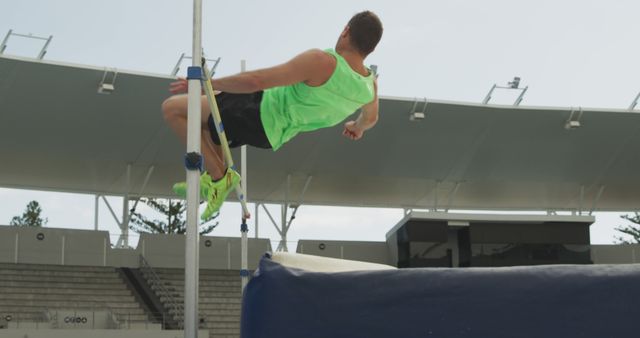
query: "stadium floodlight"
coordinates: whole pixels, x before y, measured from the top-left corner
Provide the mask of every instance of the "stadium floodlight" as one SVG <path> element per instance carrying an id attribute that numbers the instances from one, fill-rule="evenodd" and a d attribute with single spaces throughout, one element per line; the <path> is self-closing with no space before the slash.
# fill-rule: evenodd
<path id="1" fill-rule="evenodd" d="M 491 98 L 493 93 L 496 88 L 505 89 L 510 89 L 520 90 L 520 94 L 516 100 L 513 105 L 518 106 L 523 99 L 524 95 L 528 89 L 528 86 L 524 88 L 519 88 L 519 86 L 521 79 L 520 77 L 514 77 L 514 79 L 508 82 L 506 86 L 499 86 L 496 84 L 494 84 L 482 102 L 484 104 L 488 104 Z"/>
<path id="2" fill-rule="evenodd" d="M 508 81 L 508 86 L 512 89 L 518 89 L 520 82 L 521 78 L 519 77 L 514 77 L 513 81 L 509 82 Z"/>

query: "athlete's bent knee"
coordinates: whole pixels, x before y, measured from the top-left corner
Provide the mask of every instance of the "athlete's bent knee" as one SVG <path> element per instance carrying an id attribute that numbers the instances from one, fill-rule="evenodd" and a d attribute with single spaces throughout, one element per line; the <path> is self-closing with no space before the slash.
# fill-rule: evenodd
<path id="1" fill-rule="evenodd" d="M 166 99 L 162 104 L 162 110 L 164 119 L 168 122 L 182 115 L 181 113 L 182 111 L 179 101 L 175 96 L 173 96 Z"/>

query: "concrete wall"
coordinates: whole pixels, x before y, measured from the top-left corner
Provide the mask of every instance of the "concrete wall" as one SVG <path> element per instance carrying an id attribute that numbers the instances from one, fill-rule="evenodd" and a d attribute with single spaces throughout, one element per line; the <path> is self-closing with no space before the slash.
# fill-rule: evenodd
<path id="1" fill-rule="evenodd" d="M 127 249 L 109 248 L 107 258 L 107 266 L 136 268 L 139 267 L 139 250 Z"/>
<path id="2" fill-rule="evenodd" d="M 144 255 L 149 264 L 154 267 L 175 268 L 184 268 L 185 242 L 185 236 L 177 235 L 165 235 L 143 234 L 139 240 L 137 250 Z M 241 262 L 240 238 L 228 237 L 223 237 L 201 236 L 199 249 L 200 255 L 200 267 L 207 269 L 230 269 L 239 270 Z M 271 251 L 271 245 L 269 239 L 248 239 L 248 263 L 249 269 L 255 269 L 257 267 L 259 260 L 265 252 Z"/>
<path id="3" fill-rule="evenodd" d="M 353 260 L 376 263 L 382 264 L 395 265 L 389 258 L 388 246 L 386 242 L 343 241 L 309 240 L 299 240 L 296 252 L 306 254 L 319 256 Z"/>
<path id="4" fill-rule="evenodd" d="M 84 338 L 88 337 L 95 338 L 184 338 L 184 331 L 174 330 L 163 330 L 159 331 L 155 330 L 78 330 L 72 329 L 68 330 L 62 329 L 6 329 L 0 331 L 0 338 Z M 207 330 L 198 330 L 198 337 L 209 337 L 209 331 Z"/>
<path id="5" fill-rule="evenodd" d="M 12 228 L 0 226 L 0 262 L 10 262 L 15 263 L 15 246 L 16 242 L 15 233 L 17 232 L 7 231 Z"/>
<path id="6" fill-rule="evenodd" d="M 43 228 L 27 228 L 0 226 L 0 263 L 17 263 L 96 266 L 130 267 L 135 268 L 139 267 L 139 257 L 142 253 L 153 267 L 166 268 L 184 268 L 185 235 L 162 235 L 142 234 L 137 249 L 117 249 L 111 248 L 108 231 Z M 200 267 L 206 269 L 240 269 L 240 238 L 200 236 Z M 272 251 L 269 239 L 259 239 L 249 238 L 248 243 L 248 264 L 250 269 L 255 269 L 264 252 Z"/>
<path id="7" fill-rule="evenodd" d="M 22 228 L 6 226 L 0 226 L 0 263 L 21 263 L 92 266 L 139 267 L 139 255 L 144 253 L 147 260 L 153 267 L 166 268 L 184 268 L 185 237 L 181 235 L 163 235 L 143 234 L 136 249 L 112 249 L 108 232 L 103 231 L 45 228 Z M 300 240 L 296 252 L 314 255 L 393 265 L 397 264 L 397 244 L 394 237 L 389 239 L 390 243 L 378 242 L 311 240 Z M 240 269 L 240 238 L 224 237 L 202 236 L 200 242 L 200 267 L 206 269 Z M 640 263 L 640 245 L 591 245 L 592 260 L 597 264 L 611 264 Z M 269 239 L 250 239 L 248 241 L 248 260 L 250 269 L 255 269 L 264 253 L 272 250 Z M 320 249 L 320 244 L 324 244 L 324 249 Z"/>
<path id="8" fill-rule="evenodd" d="M 0 261 L 10 263 L 54 264 L 65 265 L 78 265 L 101 266 L 105 265 L 110 245 L 107 231 L 75 230 L 31 227 L 25 228 L 0 226 Z"/>
<path id="9" fill-rule="evenodd" d="M 612 264 L 635 263 L 640 263 L 640 244 L 631 244 L 627 245 L 591 245 L 591 258 L 595 264 Z"/>

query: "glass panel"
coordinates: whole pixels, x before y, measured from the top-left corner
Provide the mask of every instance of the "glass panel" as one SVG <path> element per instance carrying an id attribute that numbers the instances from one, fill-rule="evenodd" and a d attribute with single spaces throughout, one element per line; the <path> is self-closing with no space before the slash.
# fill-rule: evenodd
<path id="1" fill-rule="evenodd" d="M 448 247 L 447 243 L 437 242 L 409 242 L 409 267 L 451 267 L 451 253 Z"/>
<path id="2" fill-rule="evenodd" d="M 539 244 L 495 243 L 490 244 L 471 244 L 471 266 L 503 266 L 526 265 L 559 264 L 592 264 L 589 247 L 588 245 Z"/>

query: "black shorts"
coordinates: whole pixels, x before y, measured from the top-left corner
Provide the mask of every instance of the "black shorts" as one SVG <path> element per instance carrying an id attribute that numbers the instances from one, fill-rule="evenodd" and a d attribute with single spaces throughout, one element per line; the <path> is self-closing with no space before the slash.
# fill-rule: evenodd
<path id="1" fill-rule="evenodd" d="M 241 146 L 245 144 L 264 149 L 272 149 L 271 145 L 265 133 L 260 116 L 260 104 L 262 99 L 263 91 L 246 94 L 221 93 L 216 96 L 217 102 L 222 120 L 224 130 L 230 147 L 233 148 Z M 215 126 L 214 118 L 210 115 L 208 120 L 208 124 L 214 144 L 220 145 L 220 141 Z"/>

